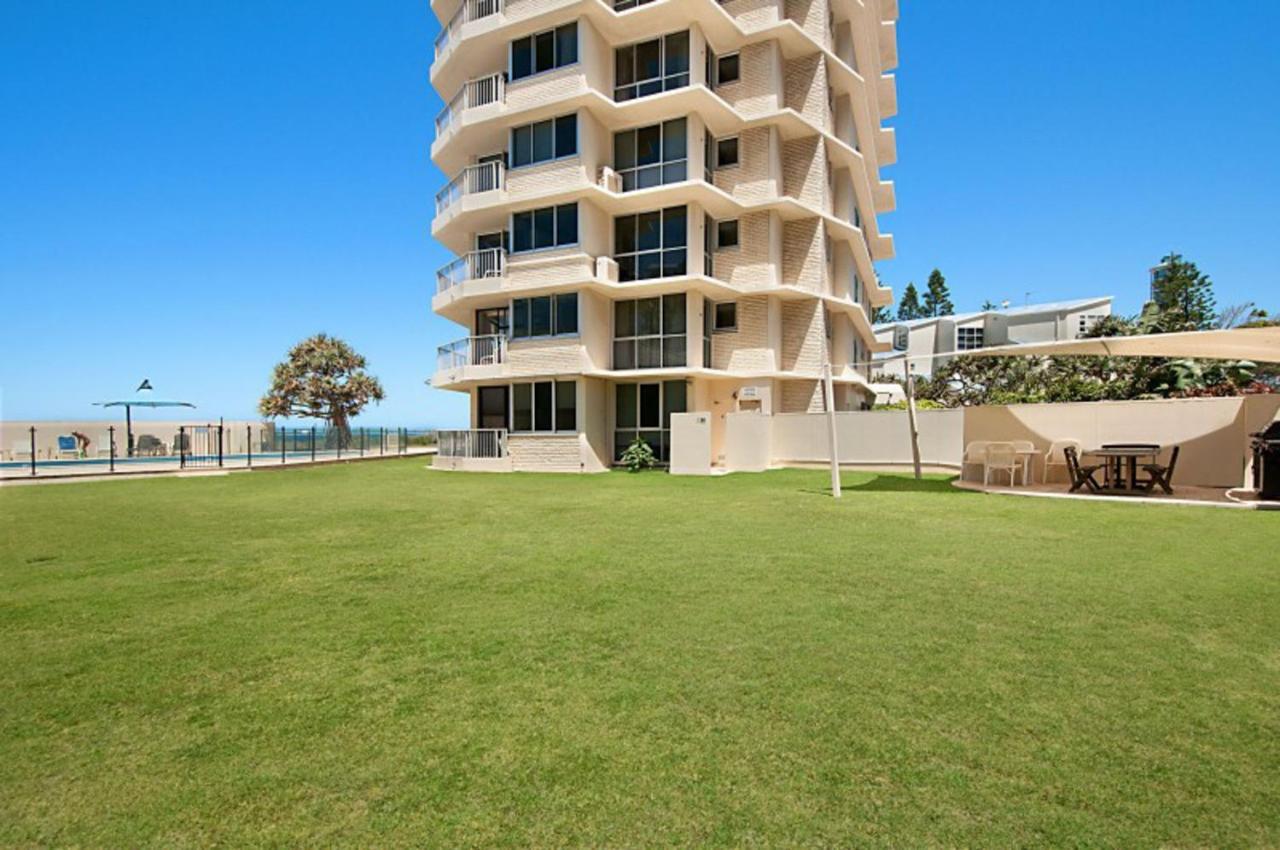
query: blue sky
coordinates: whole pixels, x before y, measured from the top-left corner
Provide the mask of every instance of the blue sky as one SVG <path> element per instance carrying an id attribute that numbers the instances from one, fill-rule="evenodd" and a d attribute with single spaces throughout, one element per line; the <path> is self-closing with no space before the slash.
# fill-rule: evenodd
<path id="1" fill-rule="evenodd" d="M 441 104 L 426 82 L 436 24 L 426 2 L 0 2 L 0 418 L 94 417 L 89 402 L 128 391 L 146 375 L 163 395 L 189 397 L 209 416 L 250 417 L 272 366 L 295 340 L 320 330 L 344 337 L 364 353 L 387 389 L 388 400 L 363 418 L 369 424 L 458 425 L 466 421 L 462 397 L 426 388 L 436 346 L 465 332 L 428 311 L 435 271 L 448 257 L 428 236 L 433 194 L 444 178 L 428 161 L 433 116 Z M 1171 248 L 1183 252 L 1213 276 L 1220 305 L 1250 300 L 1280 309 L 1280 165 L 1279 3 L 1127 2 L 1074 9 L 1054 0 L 967 4 L 938 0 L 901 0 L 897 165 L 885 171 L 896 183 L 899 210 L 881 221 L 897 238 L 897 259 L 881 264 L 881 274 L 896 290 L 940 267 L 961 310 L 990 299 L 1020 302 L 1114 293 L 1123 312 L 1140 308 L 1147 268 Z"/>

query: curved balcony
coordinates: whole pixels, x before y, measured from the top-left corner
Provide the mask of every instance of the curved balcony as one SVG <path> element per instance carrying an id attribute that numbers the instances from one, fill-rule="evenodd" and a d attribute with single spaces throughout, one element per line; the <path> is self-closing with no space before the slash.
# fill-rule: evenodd
<path id="1" fill-rule="evenodd" d="M 505 101 L 506 93 L 505 74 L 495 73 L 482 77 L 467 81 L 435 118 L 436 138 L 435 144 L 442 145 L 450 133 L 461 120 L 464 114 L 471 110 L 487 106 L 500 105 Z"/>
<path id="2" fill-rule="evenodd" d="M 434 47 L 435 51 L 434 60 L 436 64 L 440 64 L 464 38 L 463 28 L 466 24 L 499 15 L 504 11 L 504 0 L 464 0 L 449 21 L 442 28 L 435 41 Z"/>
<path id="3" fill-rule="evenodd" d="M 506 168 L 501 161 L 491 161 L 470 166 L 466 168 L 437 194 L 435 200 L 436 219 L 433 223 L 433 230 L 438 229 L 447 220 L 463 210 L 469 205 L 467 201 L 470 196 L 493 192 L 492 202 L 503 203 L 506 184 Z"/>
<path id="4" fill-rule="evenodd" d="M 451 289 L 469 281 L 486 279 L 495 280 L 505 277 L 507 252 L 501 248 L 492 248 L 472 251 L 455 259 L 437 271 L 437 294 L 443 294 Z"/>
<path id="5" fill-rule="evenodd" d="M 436 372 L 432 375 L 432 386 L 444 387 L 472 380 L 481 380 L 500 377 L 504 374 L 504 366 L 508 361 L 506 337 L 499 335 L 465 337 L 438 348 Z"/>

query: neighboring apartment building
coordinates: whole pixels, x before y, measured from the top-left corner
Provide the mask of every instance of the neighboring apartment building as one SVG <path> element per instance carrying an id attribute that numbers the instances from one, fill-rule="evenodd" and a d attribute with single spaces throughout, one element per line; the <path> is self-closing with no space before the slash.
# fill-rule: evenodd
<path id="1" fill-rule="evenodd" d="M 458 257 L 439 271 L 432 310 L 461 325 L 460 339 L 441 348 L 432 386 L 466 393 L 470 397 L 471 429 L 441 433 L 439 466 L 457 469 L 604 470 L 639 435 L 664 460 L 670 455 L 670 416 L 703 411 L 711 418 L 712 457 L 719 456 L 726 412 L 766 413 L 823 411 L 822 365 L 833 364 L 836 409 L 857 409 L 873 400 L 866 363 L 878 345 L 868 318 L 872 307 L 891 303 L 891 291 L 878 285 L 872 262 L 893 256 L 893 237 L 878 230 L 876 215 L 894 209 L 894 187 L 879 172 L 896 159 L 894 132 L 881 122 L 895 113 L 896 0 L 613 0 L 434 0 L 433 9 L 443 22 L 430 79 L 448 104 L 438 117 L 430 155 L 451 180 L 437 196 L 432 233 Z"/>
<path id="2" fill-rule="evenodd" d="M 1075 339 L 1081 337 L 1101 318 L 1111 315 L 1113 296 L 1107 296 L 1062 302 L 1032 305 L 875 325 L 876 340 L 893 347 L 893 353 L 877 357 L 873 372 L 905 377 L 907 363 L 914 364 L 915 375 L 928 376 L 954 352 L 987 347 Z"/>

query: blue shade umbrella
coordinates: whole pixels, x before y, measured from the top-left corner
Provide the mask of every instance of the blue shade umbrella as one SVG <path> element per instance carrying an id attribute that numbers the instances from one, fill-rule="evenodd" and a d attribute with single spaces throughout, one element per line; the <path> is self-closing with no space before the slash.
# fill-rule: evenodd
<path id="1" fill-rule="evenodd" d="M 95 405 L 106 407 L 124 407 L 126 412 L 127 448 L 127 456 L 132 457 L 134 452 L 134 441 L 131 426 L 131 408 L 136 407 L 158 408 L 167 407 L 178 407 L 195 408 L 194 404 L 190 402 L 158 399 L 153 396 L 153 389 L 148 379 L 144 379 L 136 389 L 133 397 L 124 399 L 95 403 Z"/>

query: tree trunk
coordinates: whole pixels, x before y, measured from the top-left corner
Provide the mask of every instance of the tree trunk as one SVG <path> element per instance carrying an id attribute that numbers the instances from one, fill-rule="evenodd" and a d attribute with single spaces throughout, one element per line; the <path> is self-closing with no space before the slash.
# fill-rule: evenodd
<path id="1" fill-rule="evenodd" d="M 350 445 L 350 428 L 346 412 L 335 407 L 330 414 L 330 424 L 332 431 L 331 439 L 336 447 L 346 450 Z"/>

